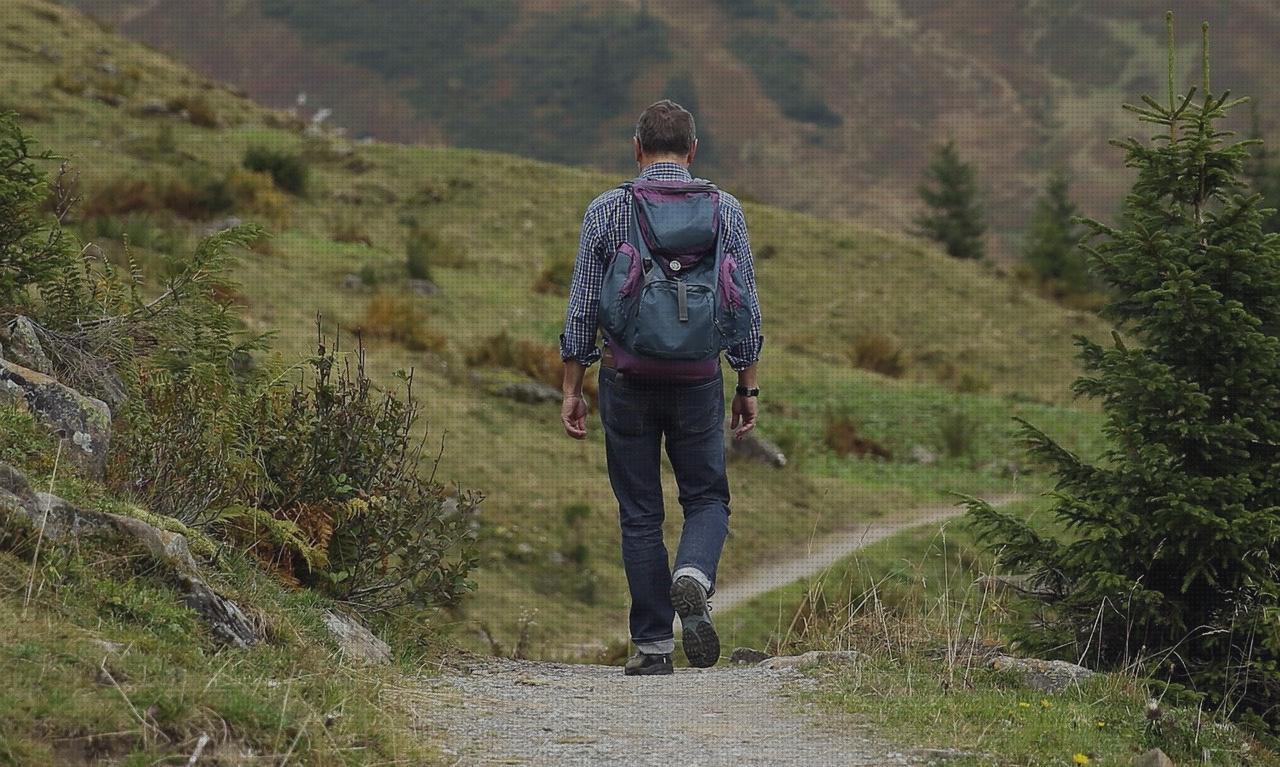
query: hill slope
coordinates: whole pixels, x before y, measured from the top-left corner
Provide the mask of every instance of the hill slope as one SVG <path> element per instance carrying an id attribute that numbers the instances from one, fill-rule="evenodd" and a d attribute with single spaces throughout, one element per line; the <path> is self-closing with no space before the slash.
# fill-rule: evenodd
<path id="1" fill-rule="evenodd" d="M 508 647 L 520 631 L 522 612 L 538 613 L 532 640 L 553 653 L 616 628 L 626 598 L 616 558 L 616 522 L 596 420 L 585 445 L 562 437 L 555 404 L 525 405 L 496 395 L 504 384 L 556 373 L 555 347 L 565 298 L 554 288 L 577 242 L 577 224 L 587 201 L 619 178 L 479 151 L 344 142 L 260 107 L 69 11 L 39 0 L 15 0 L 0 35 L 0 59 L 9 80 L 3 105 L 18 109 L 43 143 L 73 160 L 85 200 L 77 226 L 85 237 L 114 252 L 123 232 L 141 263 L 162 269 L 166 253 L 182 254 L 213 222 L 176 214 L 158 191 L 205 185 L 235 170 L 250 147 L 263 147 L 303 158 L 312 176 L 306 196 L 293 198 L 276 189 L 234 215 L 274 221 L 275 236 L 266 246 L 242 255 L 240 300 L 255 331 L 276 332 L 273 344 L 288 360 L 313 350 L 317 312 L 327 328 L 364 328 L 375 378 L 391 384 L 393 371 L 412 368 L 429 419 L 430 439 L 445 441 L 439 476 L 486 492 L 481 591 L 457 619 L 470 628 L 482 622 Z M 1071 334 L 1104 335 L 1097 319 L 1044 302 L 989 267 L 957 262 L 918 242 L 750 203 L 746 209 L 757 253 L 767 333 L 763 432 L 781 442 L 791 461 L 785 469 L 742 463 L 733 469 L 735 528 L 722 572 L 731 579 L 759 561 L 800 549 L 811 535 L 934 502 L 948 489 L 974 492 L 1011 486 L 1020 452 L 1009 436 L 1010 415 L 1020 414 L 1066 434 L 1068 443 L 1088 451 L 1096 442 L 1096 416 L 1060 407 L 1074 369 Z M 438 237 L 430 272 L 439 293 L 423 296 L 407 278 L 403 260 L 411 224 Z M 859 369 L 852 359 L 890 364 L 898 379 Z M 859 459 L 870 443 L 894 460 Z"/>
<path id="2" fill-rule="evenodd" d="M 240 85 L 270 105 L 289 106 L 300 91 L 311 95 L 311 107 L 332 107 L 336 124 L 389 139 L 440 142 L 625 170 L 630 126 L 642 106 L 666 94 L 696 109 L 703 131 L 703 168 L 731 189 L 787 208 L 848 217 L 896 229 L 907 227 L 917 207 L 914 191 L 931 145 L 954 135 L 966 157 L 978 162 L 1001 252 L 1011 253 L 1048 168 L 1063 164 L 1077 177 L 1076 195 L 1089 215 L 1111 216 L 1129 178 L 1106 139 L 1131 129 L 1117 108 L 1120 102 L 1163 93 L 1166 70 L 1162 8 L 1103 0 L 1040 1 L 1010 0 L 719 0 L 692 5 L 678 0 L 644 0 L 588 6 L 565 0 L 384 0 L 356 5 L 342 0 L 216 0 L 195 4 L 174 0 L 72 0 L 140 40 L 156 45 L 203 72 Z M 1193 71 L 1199 20 L 1214 24 L 1216 82 L 1259 97 L 1266 117 L 1280 99 L 1272 72 L 1280 11 L 1264 0 L 1179 0 L 1181 66 Z"/>

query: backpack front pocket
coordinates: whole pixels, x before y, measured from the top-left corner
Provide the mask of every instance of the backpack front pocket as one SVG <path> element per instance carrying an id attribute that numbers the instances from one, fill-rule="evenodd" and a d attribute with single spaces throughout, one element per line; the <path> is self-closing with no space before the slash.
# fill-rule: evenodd
<path id="1" fill-rule="evenodd" d="M 638 304 L 634 338 L 632 347 L 637 353 L 654 358 L 691 361 L 708 359 L 718 354 L 720 337 L 715 321 L 716 303 L 713 289 L 704 285 L 690 284 L 677 280 L 656 280 L 643 287 Z"/>

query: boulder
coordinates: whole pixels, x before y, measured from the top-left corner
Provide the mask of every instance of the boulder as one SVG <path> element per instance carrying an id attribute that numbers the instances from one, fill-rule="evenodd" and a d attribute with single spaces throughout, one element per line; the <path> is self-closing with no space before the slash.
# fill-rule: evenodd
<path id="1" fill-rule="evenodd" d="M 853 651 L 810 651 L 798 656 L 783 656 L 770 658 L 759 663 L 758 667 L 770 670 L 806 670 L 827 665 L 852 664 L 857 663 L 861 657 L 860 653 Z"/>
<path id="2" fill-rule="evenodd" d="M 786 466 L 787 460 L 783 452 L 776 444 L 765 438 L 755 431 L 749 432 L 743 439 L 736 439 L 726 420 L 725 444 L 727 452 L 732 457 L 749 460 L 780 468 Z"/>
<path id="3" fill-rule="evenodd" d="M 343 657 L 348 660 L 371 665 L 390 663 L 391 658 L 391 649 L 386 643 L 371 632 L 356 619 L 342 612 L 330 610 L 323 613 L 324 624 L 333 636 Z"/>
<path id="4" fill-rule="evenodd" d="M 53 375 L 53 365 L 40 343 L 34 324 L 26 317 L 18 316 L 7 325 L 0 334 L 0 340 L 3 344 L 3 352 L 0 356 L 27 368 L 49 376 Z"/>
<path id="5" fill-rule="evenodd" d="M 1016 658 L 1008 655 L 1000 655 L 991 660 L 990 667 L 998 671 L 1010 671 L 1021 675 L 1028 686 L 1042 693 L 1057 693 L 1094 675 L 1093 671 L 1078 665 L 1064 661 Z"/>
<path id="6" fill-rule="evenodd" d="M 111 434 L 111 411 L 103 401 L 82 394 L 61 384 L 49 376 L 0 358 L 0 404 L 8 404 L 24 409 L 57 434 L 63 445 L 63 455 L 94 479 L 104 477 Z"/>
<path id="7" fill-rule="evenodd" d="M 185 604 L 194 611 L 206 625 L 214 639 L 220 643 L 238 647 L 247 647 L 261 642 L 265 636 L 263 629 L 232 601 L 222 596 L 204 581 L 184 535 L 160 529 L 140 519 L 78 507 L 57 496 L 32 490 L 25 476 L 9 465 L 0 462 L 0 510 L 23 516 L 49 541 L 71 540 L 84 535 L 111 533 L 138 542 L 159 562 L 168 567 Z"/>
<path id="8" fill-rule="evenodd" d="M 1160 748 L 1155 748 L 1138 757 L 1133 763 L 1134 767 L 1175 767 L 1174 763 Z"/>
<path id="9" fill-rule="evenodd" d="M 563 398 L 561 391 L 555 388 L 536 382 L 511 383 L 497 389 L 497 394 L 526 404 L 540 404 L 548 402 L 561 402 Z"/>

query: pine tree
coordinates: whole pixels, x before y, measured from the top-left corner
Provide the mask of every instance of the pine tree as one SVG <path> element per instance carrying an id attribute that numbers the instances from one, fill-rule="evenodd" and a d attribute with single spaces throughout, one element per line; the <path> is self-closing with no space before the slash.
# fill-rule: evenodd
<path id="1" fill-rule="evenodd" d="M 1095 243 L 1087 247 L 1091 268 L 1114 292 L 1105 313 L 1118 324 L 1109 347 L 1080 338 L 1085 375 L 1074 384 L 1076 393 L 1101 400 L 1109 446 L 1097 463 L 1088 463 L 1024 421 L 1025 435 L 1033 453 L 1053 468 L 1057 481 L 1052 514 L 1070 531 L 1067 538 L 1050 537 L 980 502 L 970 501 L 970 514 L 987 542 L 1002 551 L 1004 565 L 1031 573 L 1058 598 L 1029 608 L 1037 613 L 1021 631 L 1034 647 L 1113 668 L 1137 660 L 1239 715 L 1280 733 L 1280 368 L 1280 236 L 1263 234 L 1259 195 L 1243 192 L 1240 180 L 1252 141 L 1237 141 L 1217 125 L 1240 101 L 1209 91 L 1206 24 L 1203 87 L 1174 97 L 1171 41 L 1169 103 L 1145 97 L 1141 106 L 1127 106 L 1142 121 L 1160 126 L 1162 133 L 1147 143 L 1132 138 L 1118 143 L 1138 177 L 1124 204 L 1124 223 L 1116 228 L 1088 221 Z"/>
<path id="2" fill-rule="evenodd" d="M 1276 152 L 1263 144 L 1263 140 L 1257 103 L 1251 102 L 1251 140 L 1258 142 L 1249 161 L 1245 167 L 1245 175 L 1252 190 L 1262 196 L 1262 206 L 1264 210 L 1263 229 L 1268 232 L 1280 232 L 1280 164 L 1277 164 Z"/>
<path id="3" fill-rule="evenodd" d="M 935 149 L 934 157 L 926 173 L 927 182 L 917 191 L 931 211 L 915 220 L 923 235 L 943 245 L 948 254 L 955 258 L 970 259 L 981 259 L 985 253 L 983 238 L 986 229 L 977 189 L 975 168 L 961 159 L 953 140 Z"/>
<path id="4" fill-rule="evenodd" d="M 1038 202 L 1030 223 L 1024 257 L 1031 268 L 1044 285 L 1059 295 L 1086 292 L 1091 285 L 1084 253 L 1079 247 L 1085 232 L 1077 225 L 1078 208 L 1070 199 L 1068 176 L 1060 170 L 1051 174 L 1044 196 Z"/>

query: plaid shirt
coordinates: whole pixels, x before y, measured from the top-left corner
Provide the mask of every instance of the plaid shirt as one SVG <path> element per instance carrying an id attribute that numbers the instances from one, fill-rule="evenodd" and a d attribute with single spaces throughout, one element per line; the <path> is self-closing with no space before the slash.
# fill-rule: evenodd
<path id="1" fill-rule="evenodd" d="M 621 244 L 626 241 L 631 222 L 632 210 L 630 195 L 624 189 L 612 189 L 599 196 L 589 205 L 582 224 L 580 244 L 575 263 L 564 329 L 560 339 L 561 357 L 589 366 L 600 358 L 601 352 L 597 345 L 599 300 L 606 265 Z M 742 275 L 752 309 L 752 333 L 748 339 L 726 350 L 726 356 L 734 370 L 746 369 L 758 361 L 763 343 L 761 320 L 753 262 L 744 215 L 738 199 L 721 191 L 721 222 L 727 229 L 726 252 L 735 258 Z M 676 163 L 660 162 L 646 167 L 641 174 L 642 178 L 673 181 L 691 181 L 691 176 L 687 169 Z"/>

